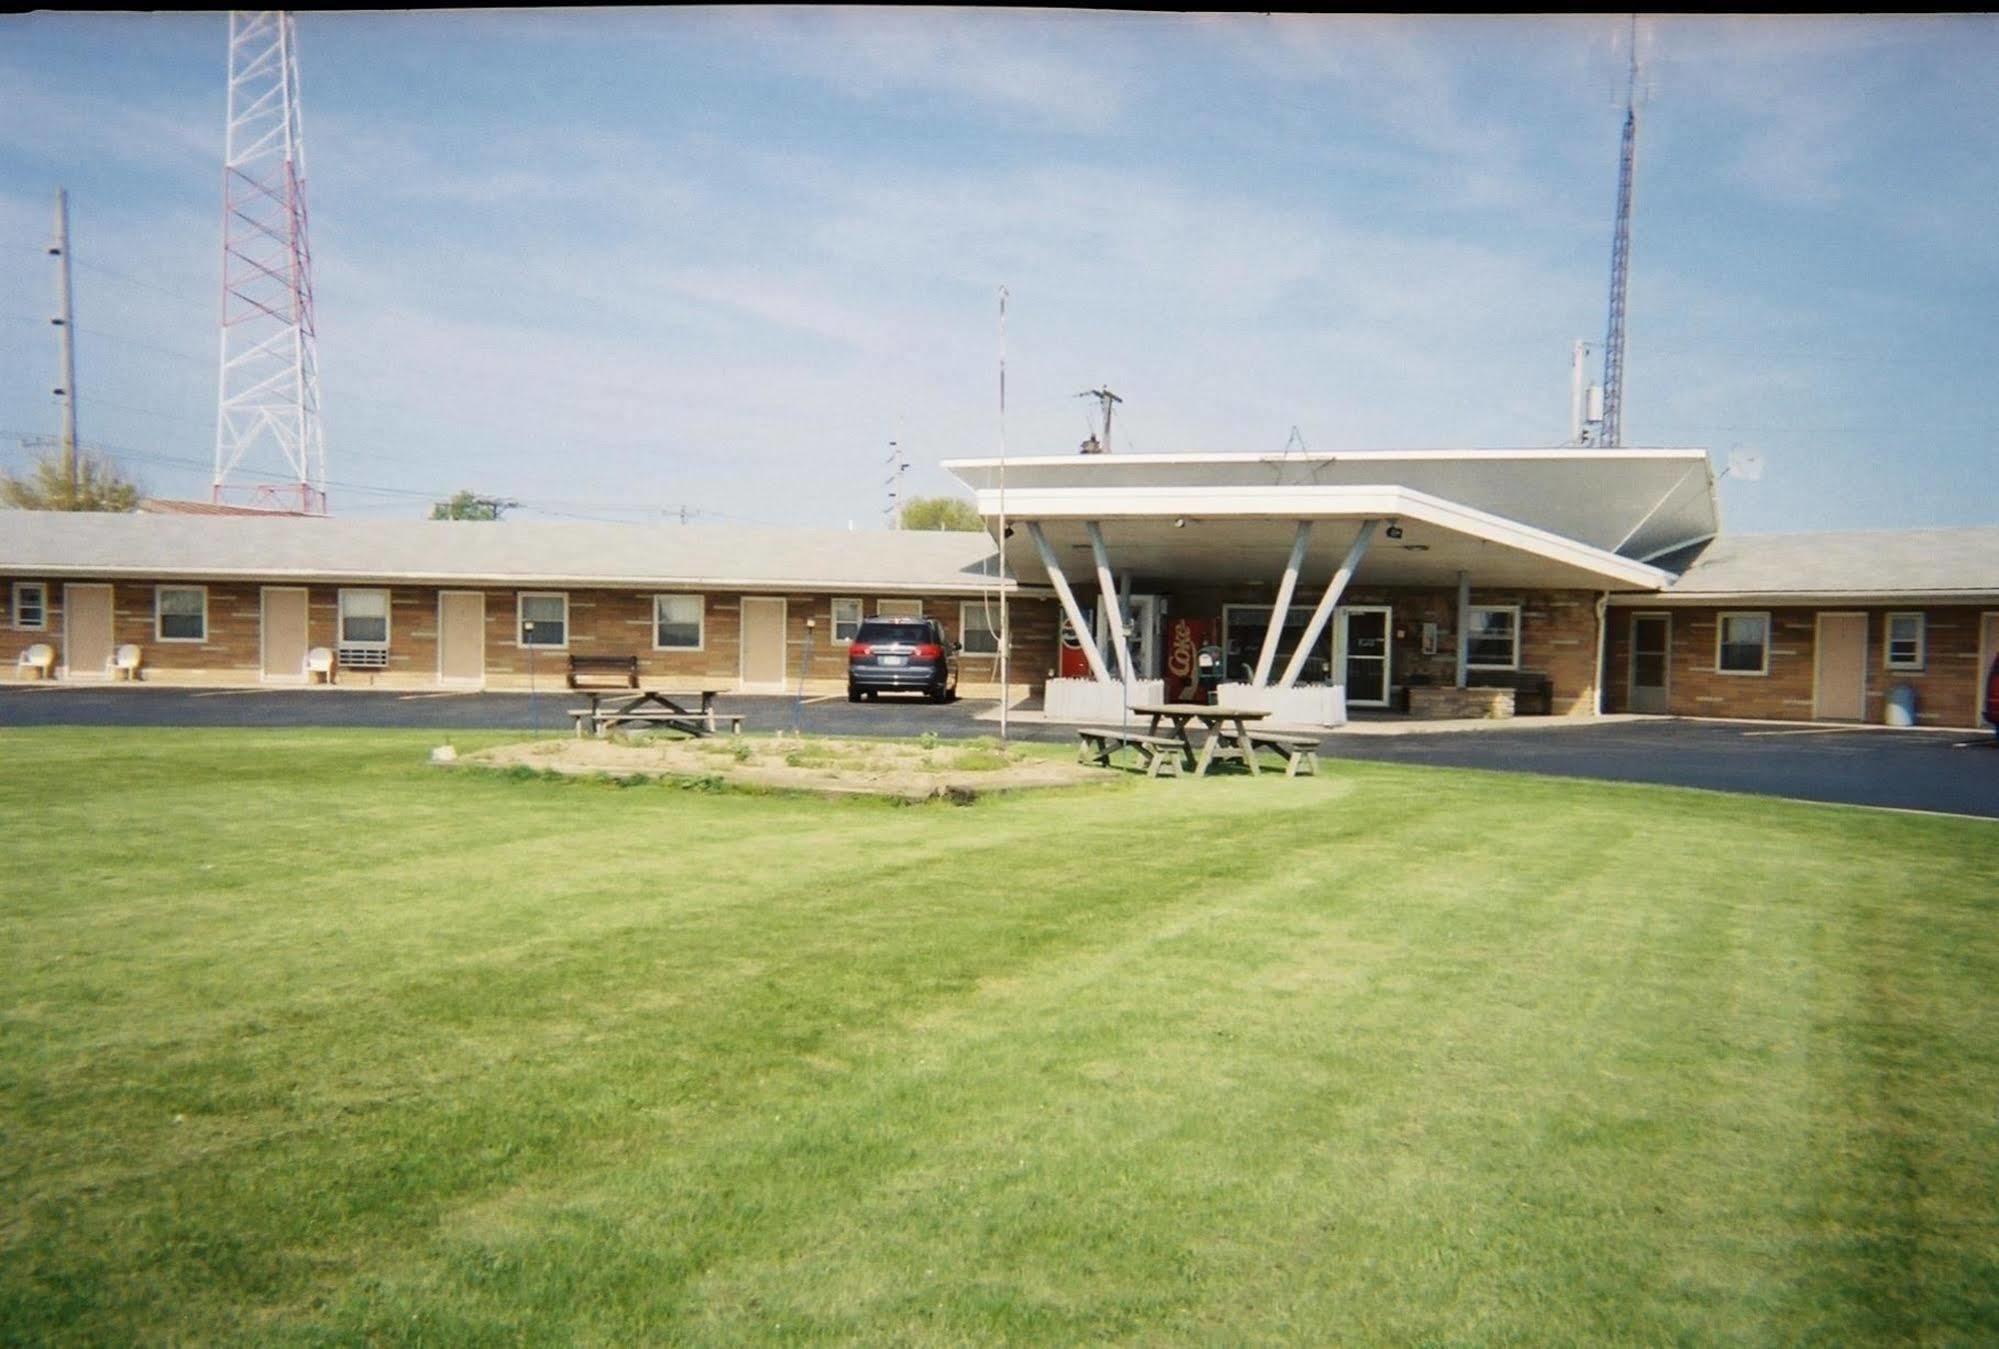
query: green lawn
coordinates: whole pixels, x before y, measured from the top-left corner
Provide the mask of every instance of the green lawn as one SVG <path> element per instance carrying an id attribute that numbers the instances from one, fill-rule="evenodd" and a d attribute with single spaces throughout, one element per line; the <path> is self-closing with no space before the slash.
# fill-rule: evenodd
<path id="1" fill-rule="evenodd" d="M 1109 781 L 1104 788 L 923 807 L 528 780 L 428 768 L 425 737 L 391 732 L 1 731 L 0 1341 L 709 1342 L 1968 1342 L 1999 1332 L 1999 826 L 1679 791 L 1332 762 L 1319 780 Z"/>

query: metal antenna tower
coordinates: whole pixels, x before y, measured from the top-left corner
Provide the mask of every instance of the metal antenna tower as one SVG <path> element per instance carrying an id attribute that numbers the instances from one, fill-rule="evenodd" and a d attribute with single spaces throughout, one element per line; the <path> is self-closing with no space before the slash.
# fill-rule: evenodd
<path id="1" fill-rule="evenodd" d="M 290 12 L 230 12 L 226 141 L 222 201 L 222 291 L 217 424 L 212 499 L 220 504 L 230 491 L 250 493 L 253 505 L 288 506 L 312 516 L 327 513 L 326 476 L 304 183 L 305 172 L 294 22 Z M 228 478 L 247 459 L 274 474 L 281 462 L 290 481 L 266 480 L 235 488 Z"/>
<path id="2" fill-rule="evenodd" d="M 1619 178 L 1611 266 L 1609 311 L 1604 357 L 1603 412 L 1599 444 L 1608 447 L 1622 447 L 1621 422 L 1632 203 L 1637 127 L 1638 47 L 1637 15 L 1631 17 L 1626 113 L 1622 132 Z"/>

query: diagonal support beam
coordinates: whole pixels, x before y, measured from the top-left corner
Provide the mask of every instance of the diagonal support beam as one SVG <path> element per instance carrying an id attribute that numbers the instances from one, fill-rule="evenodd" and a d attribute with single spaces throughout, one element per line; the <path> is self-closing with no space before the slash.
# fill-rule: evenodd
<path id="1" fill-rule="evenodd" d="M 1061 606 L 1097 681 L 1104 684 L 1113 683 L 1090 629 L 1084 622 L 1073 592 L 1053 550 L 1048 543 L 1038 523 L 1028 522 L 1026 528 L 1055 590 Z"/>
<path id="2" fill-rule="evenodd" d="M 1111 572 L 1106 548 L 1097 521 L 1088 521 L 1085 525 L 1094 560 L 1102 603 L 1107 610 L 1112 638 L 1122 680 L 1127 686 L 1133 682 L 1133 667 L 1126 635 L 1125 613 Z"/>
<path id="3" fill-rule="evenodd" d="M 1293 686 L 1312 650 L 1321 636 L 1358 564 L 1364 555 L 1379 522 L 1371 518 L 1363 521 L 1356 537 L 1314 611 L 1308 626 L 1277 687 L 1287 689 Z"/>
<path id="4" fill-rule="evenodd" d="M 1310 539 L 1311 525 L 1310 520 L 1299 520 L 1296 525 L 1291 552 L 1275 599 L 1258 661 L 1253 674 L 1252 685 L 1258 688 L 1267 687 L 1281 634 L 1295 590 Z"/>

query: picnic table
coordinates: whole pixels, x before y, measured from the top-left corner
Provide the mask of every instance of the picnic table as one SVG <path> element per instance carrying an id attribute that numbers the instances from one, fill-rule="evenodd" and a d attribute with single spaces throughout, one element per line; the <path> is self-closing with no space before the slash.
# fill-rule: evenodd
<path id="1" fill-rule="evenodd" d="M 1172 734 L 1180 740 L 1187 762 L 1197 777 L 1204 776 L 1209 766 L 1218 759 L 1236 759 L 1246 764 L 1252 774 L 1260 773 L 1248 724 L 1269 717 L 1269 711 L 1187 703 L 1131 705 L 1132 713 L 1151 717 L 1148 736 L 1158 736 L 1162 722 L 1172 723 Z M 1204 742 L 1197 753 L 1190 727 L 1197 723 L 1207 732 Z"/>
<path id="2" fill-rule="evenodd" d="M 727 723 L 731 733 L 740 733 L 743 716 L 717 713 L 714 703 L 722 690 L 704 689 L 577 690 L 590 706 L 570 709 L 569 714 L 575 720 L 577 737 L 581 739 L 587 725 L 601 738 L 620 725 L 646 726 L 677 730 L 695 738 L 717 734 L 722 723 Z"/>

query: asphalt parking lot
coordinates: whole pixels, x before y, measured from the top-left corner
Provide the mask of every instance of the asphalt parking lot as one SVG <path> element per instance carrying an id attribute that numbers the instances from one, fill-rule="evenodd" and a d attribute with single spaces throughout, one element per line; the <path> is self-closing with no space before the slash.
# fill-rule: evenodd
<path id="1" fill-rule="evenodd" d="M 1587 726 L 1537 724 L 1531 718 L 1504 729 L 1381 736 L 1329 736 L 1322 752 L 1328 757 L 1662 784 L 1868 806 L 1933 811 L 1999 819 L 1999 744 L 1989 732 L 1919 732 L 1671 720 L 1618 722 Z M 0 728 L 48 725 L 255 727 L 325 726 L 382 728 L 567 730 L 570 694 L 406 693 L 361 690 L 96 688 L 23 685 L 0 688 Z M 798 728 L 810 734 L 967 737 L 996 734 L 991 701 L 968 700 L 945 706 L 899 699 L 854 705 L 843 698 L 731 697 L 726 710 L 743 714 L 752 732 Z M 1015 738 L 1062 743 L 1074 737 L 1071 728 L 1016 720 Z"/>

